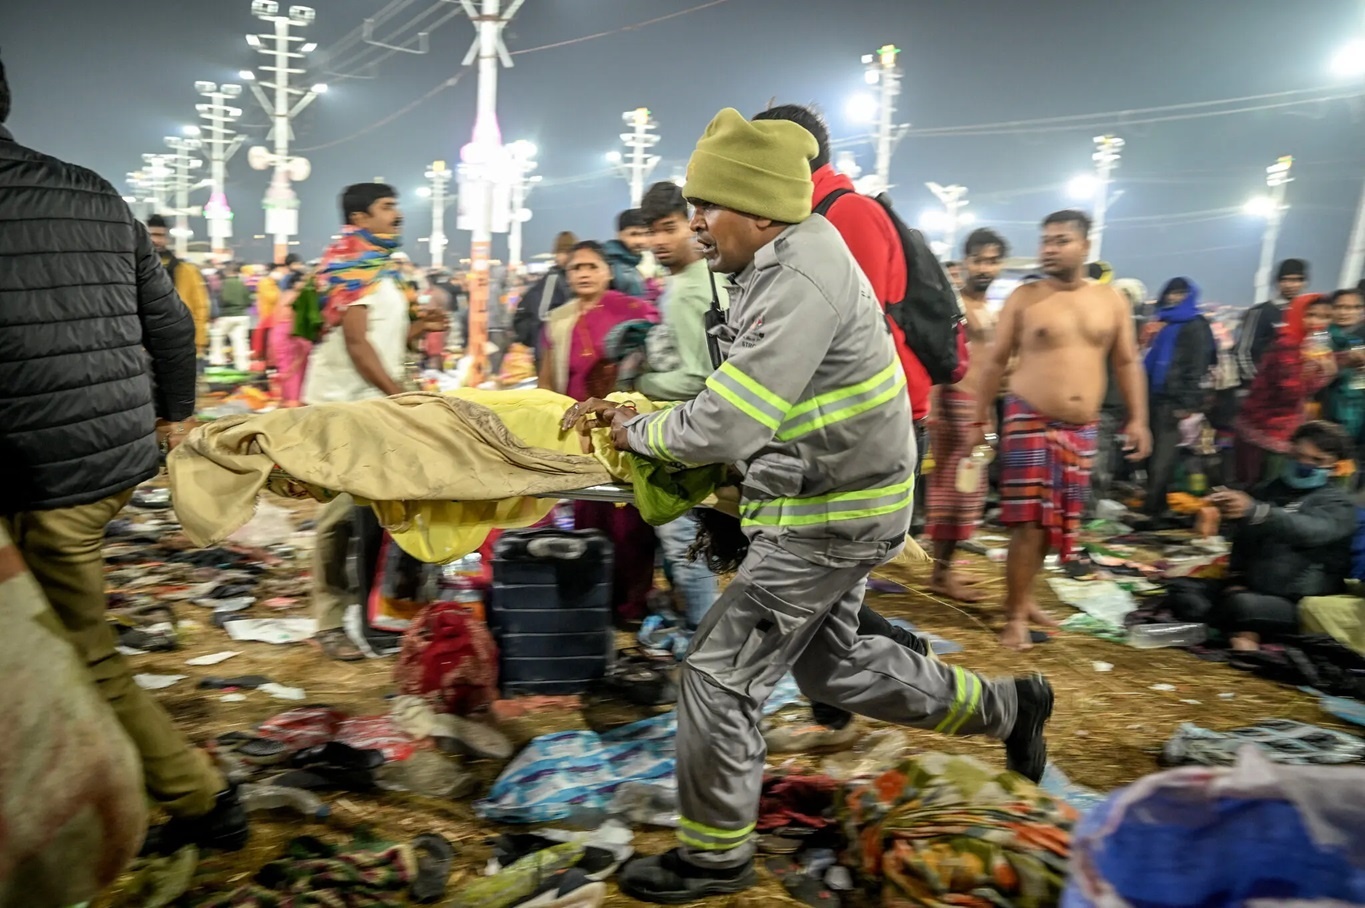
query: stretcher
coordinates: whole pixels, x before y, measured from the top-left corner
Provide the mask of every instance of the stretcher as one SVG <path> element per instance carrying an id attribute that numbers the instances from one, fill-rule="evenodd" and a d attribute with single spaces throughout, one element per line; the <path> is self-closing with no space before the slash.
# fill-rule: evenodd
<path id="1" fill-rule="evenodd" d="M 578 500 L 630 504 L 634 504 L 633 490 L 630 485 L 614 483 L 607 483 L 574 490 L 544 493 L 530 496 L 545 499 Z"/>

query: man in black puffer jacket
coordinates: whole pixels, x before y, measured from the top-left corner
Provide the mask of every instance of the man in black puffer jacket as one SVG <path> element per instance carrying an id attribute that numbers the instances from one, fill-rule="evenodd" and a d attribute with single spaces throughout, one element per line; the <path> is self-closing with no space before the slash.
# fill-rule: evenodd
<path id="1" fill-rule="evenodd" d="M 196 379 L 194 325 L 143 229 L 117 191 L 97 174 L 21 146 L 4 127 L 10 108 L 10 89 L 0 68 L 0 366 L 0 519 L 99 688 L 141 754 L 147 791 L 173 817 L 154 843 L 168 847 L 192 842 L 210 847 L 241 848 L 247 836 L 245 812 L 205 754 L 192 749 L 157 702 L 137 686 L 106 619 L 102 543 L 106 525 L 127 503 L 135 486 L 159 473 L 159 433 L 174 445 L 185 430 L 177 424 L 194 413 Z"/>

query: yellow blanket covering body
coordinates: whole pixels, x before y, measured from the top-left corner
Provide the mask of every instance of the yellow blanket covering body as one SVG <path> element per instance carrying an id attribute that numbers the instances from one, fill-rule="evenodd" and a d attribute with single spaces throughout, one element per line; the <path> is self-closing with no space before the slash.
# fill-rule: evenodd
<path id="1" fill-rule="evenodd" d="M 329 498 L 342 490 L 369 504 L 403 550 L 427 562 L 447 562 L 477 549 L 493 528 L 529 527 L 549 514 L 556 500 L 529 496 L 565 492 L 611 482 L 632 482 L 634 457 L 612 447 L 607 429 L 594 430 L 594 454 L 583 455 L 578 434 L 560 431 L 560 421 L 574 400 L 546 390 L 498 391 L 464 389 L 447 394 L 413 393 L 353 403 L 335 403 L 223 418 L 195 430 L 167 459 L 174 506 L 188 537 L 198 545 L 215 545 L 244 525 L 253 515 L 258 494 L 270 483 L 272 490 L 297 497 Z M 612 395 L 634 403 L 642 413 L 659 407 L 639 395 Z M 296 481 L 291 487 L 270 481 L 280 471 Z"/>

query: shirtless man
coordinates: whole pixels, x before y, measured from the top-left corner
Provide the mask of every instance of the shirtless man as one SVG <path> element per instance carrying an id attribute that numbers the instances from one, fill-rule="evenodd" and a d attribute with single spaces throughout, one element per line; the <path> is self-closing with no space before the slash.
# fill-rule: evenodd
<path id="1" fill-rule="evenodd" d="M 1106 358 L 1111 363 L 1129 415 L 1124 448 L 1130 460 L 1146 458 L 1151 448 L 1145 383 L 1127 305 L 1111 287 L 1087 282 L 1085 268 L 1090 249 L 1090 217 L 1075 210 L 1054 213 L 1043 222 L 1041 250 L 1042 280 L 1022 285 L 1007 299 L 1000 316 L 993 353 L 981 369 L 973 443 L 982 443 L 992 416 L 992 405 L 1011 357 L 1015 358 L 1001 431 L 1001 521 L 1012 528 L 1006 568 L 1006 624 L 1000 640 L 1006 646 L 1021 651 L 1031 647 L 1030 622 L 1055 626 L 1034 600 L 1032 586 L 1050 548 L 1066 559 L 1075 540 L 1089 486 L 1089 471 L 1095 450 L 1096 422 L 1106 387 Z"/>
<path id="2" fill-rule="evenodd" d="M 984 508 L 987 483 L 984 469 L 977 488 L 965 493 L 956 488 L 957 471 L 960 461 L 971 456 L 977 410 L 977 389 L 994 335 L 995 315 L 987 307 L 986 292 L 999 275 L 1009 247 L 1004 239 L 990 228 L 978 228 L 967 238 L 964 248 L 965 280 L 961 292 L 967 323 L 970 350 L 969 371 L 957 385 L 934 388 L 930 435 L 936 466 L 927 479 L 927 532 L 933 543 L 934 566 L 929 588 L 938 595 L 964 602 L 979 602 L 984 596 L 952 571 L 952 557 L 959 543 L 970 538 L 981 518 Z"/>

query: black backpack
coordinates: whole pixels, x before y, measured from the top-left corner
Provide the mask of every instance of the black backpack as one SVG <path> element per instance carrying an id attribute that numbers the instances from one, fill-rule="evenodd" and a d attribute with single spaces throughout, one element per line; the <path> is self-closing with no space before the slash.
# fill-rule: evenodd
<path id="1" fill-rule="evenodd" d="M 888 195 L 881 194 L 874 198 L 890 219 L 898 234 L 906 265 L 906 292 L 903 300 L 885 304 L 886 312 L 902 331 L 909 347 L 935 385 L 955 384 L 965 376 L 969 364 L 965 312 L 942 266 L 920 232 L 907 226 L 897 215 Z M 825 197 L 813 213 L 825 216 L 835 202 L 853 190 L 838 188 Z"/>

